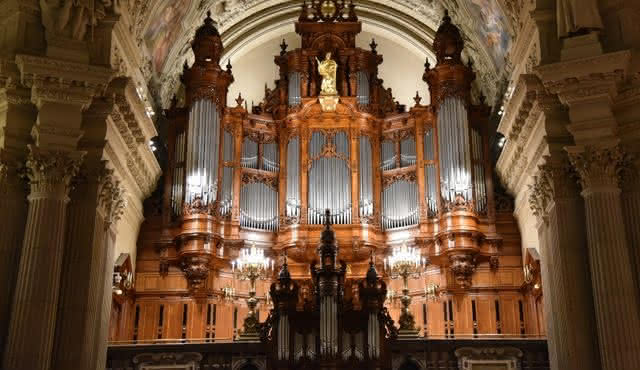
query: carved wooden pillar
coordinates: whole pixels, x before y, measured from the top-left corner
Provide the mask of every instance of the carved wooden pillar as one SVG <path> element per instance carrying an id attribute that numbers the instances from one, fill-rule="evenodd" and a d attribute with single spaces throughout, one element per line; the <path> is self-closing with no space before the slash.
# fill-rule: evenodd
<path id="1" fill-rule="evenodd" d="M 350 158 L 351 174 L 351 190 L 352 224 L 360 224 L 359 211 L 359 201 L 360 196 L 359 192 L 360 186 L 360 177 L 359 162 L 360 158 L 359 143 L 359 135 L 360 137 L 359 129 L 355 128 L 350 130 L 350 146 L 351 154 Z"/>
<path id="2" fill-rule="evenodd" d="M 568 160 L 562 152 L 556 152 L 546 158 L 546 164 L 540 167 L 540 172 L 535 178 L 530 201 L 532 209 L 539 219 L 540 223 L 538 229 L 542 259 L 541 264 L 547 332 L 551 365 L 552 369 L 599 369 L 599 360 L 594 320 L 595 316 L 591 288 L 591 283 L 584 226 L 584 208 L 575 182 L 572 177 Z"/>
<path id="3" fill-rule="evenodd" d="M 428 219 L 428 207 L 425 200 L 425 185 L 426 183 L 424 169 L 424 121 L 417 116 L 416 114 L 415 119 L 416 154 L 416 172 L 418 192 L 419 210 L 419 222 L 422 223 Z"/>
<path id="4" fill-rule="evenodd" d="M 309 161 L 309 140 L 311 136 L 311 132 L 308 126 L 300 128 L 300 167 L 300 184 L 301 216 L 300 224 L 308 224 L 308 168 L 310 164 Z"/>
<path id="5" fill-rule="evenodd" d="M 50 369 L 51 354 L 53 343 L 61 272 L 66 214 L 71 179 L 77 173 L 83 154 L 78 152 L 64 152 L 46 151 L 31 145 L 27 161 L 28 173 L 30 184 L 29 207 L 22 252 L 12 310 L 12 316 L 3 364 L 5 369 Z"/>
<path id="6" fill-rule="evenodd" d="M 626 163 L 625 155 L 619 146 L 598 148 L 577 146 L 569 148 L 570 160 L 580 176 L 586 208 L 586 222 L 599 344 L 602 361 L 602 370 L 634 370 L 640 362 L 640 312 L 637 308 L 638 295 L 632 270 L 630 253 L 627 241 L 621 201 L 620 174 Z"/>
<path id="7" fill-rule="evenodd" d="M 289 131 L 284 125 L 283 127 L 279 128 L 278 140 L 279 148 L 279 158 L 278 191 L 278 204 L 280 227 L 284 227 L 286 224 L 286 208 L 287 186 L 287 159 L 288 153 Z"/>
<path id="8" fill-rule="evenodd" d="M 242 170 L 241 161 L 243 149 L 243 130 L 242 121 L 236 123 L 233 131 L 234 135 L 234 170 L 232 212 L 232 223 L 239 225 L 240 221 L 240 196 L 242 185 Z"/>
<path id="9" fill-rule="evenodd" d="M 373 181 L 373 198 L 374 210 L 373 214 L 374 224 L 379 225 L 381 221 L 382 209 L 382 190 L 383 192 L 382 183 L 381 156 L 381 137 L 378 131 L 371 134 L 372 156 L 372 168 L 374 176 Z"/>
<path id="10" fill-rule="evenodd" d="M 27 203 L 24 183 L 20 177 L 18 170 L 20 164 L 26 156 L 27 148 L 26 144 L 30 138 L 30 130 L 36 120 L 36 111 L 30 101 L 30 91 L 13 86 L 5 89 L 4 94 L 0 94 L 0 127 L 3 127 L 4 135 L 0 148 L 0 298 L 0 362 L 10 320 L 11 305 L 20 258 L 27 210 Z"/>

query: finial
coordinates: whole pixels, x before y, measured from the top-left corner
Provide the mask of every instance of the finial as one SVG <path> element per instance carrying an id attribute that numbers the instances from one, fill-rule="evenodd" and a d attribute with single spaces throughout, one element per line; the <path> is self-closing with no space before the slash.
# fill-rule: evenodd
<path id="1" fill-rule="evenodd" d="M 429 58 L 427 57 L 425 61 L 425 65 L 424 63 L 425 68 L 427 71 L 431 69 L 430 62 L 429 63 Z"/>
<path id="2" fill-rule="evenodd" d="M 421 103 L 422 98 L 419 94 L 419 91 L 416 91 L 416 94 L 414 98 L 413 99 L 415 103 L 416 106 L 420 106 L 420 101 Z"/>
<path id="3" fill-rule="evenodd" d="M 373 38 L 369 46 L 370 46 L 373 54 L 377 54 L 377 50 L 376 49 L 378 45 L 375 40 L 375 38 Z"/>
<path id="4" fill-rule="evenodd" d="M 284 38 L 283 39 L 281 45 L 280 43 L 281 50 L 280 55 L 282 55 L 286 54 L 286 51 L 288 46 Z"/>
<path id="5" fill-rule="evenodd" d="M 211 18 L 211 13 L 212 15 L 211 10 L 208 10 L 206 14 L 207 16 L 207 18 Z"/>
<path id="6" fill-rule="evenodd" d="M 278 275 L 279 280 L 289 280 L 291 277 L 290 273 L 288 270 L 287 257 L 286 250 L 283 257 L 283 263 L 280 271 Z"/>
<path id="7" fill-rule="evenodd" d="M 469 57 L 468 62 L 468 68 L 471 69 L 473 65 L 473 59 L 472 61 L 471 57 Z"/>
<path id="8" fill-rule="evenodd" d="M 327 229 L 331 226 L 331 214 L 330 209 L 327 208 L 325 211 L 325 218 L 324 223 Z"/>
<path id="9" fill-rule="evenodd" d="M 228 72 L 231 72 L 232 68 L 231 61 L 230 63 L 230 59 L 228 59 L 228 64 L 227 62 L 226 68 Z"/>
<path id="10" fill-rule="evenodd" d="M 188 62 L 185 58 L 183 66 L 183 70 L 187 70 L 189 68 L 188 63 Z"/>
<path id="11" fill-rule="evenodd" d="M 238 107 L 242 107 L 242 105 L 244 101 L 244 100 L 241 95 L 241 93 L 239 93 L 238 98 L 234 101 L 236 101 Z"/>
<path id="12" fill-rule="evenodd" d="M 451 23 L 451 18 L 450 18 L 448 9 L 445 9 L 444 12 L 443 23 Z"/>
<path id="13" fill-rule="evenodd" d="M 378 277 L 377 272 L 375 268 L 374 253 L 373 248 L 370 253 L 370 257 L 369 268 L 366 274 L 366 279 L 369 284 L 374 284 L 376 281 Z"/>

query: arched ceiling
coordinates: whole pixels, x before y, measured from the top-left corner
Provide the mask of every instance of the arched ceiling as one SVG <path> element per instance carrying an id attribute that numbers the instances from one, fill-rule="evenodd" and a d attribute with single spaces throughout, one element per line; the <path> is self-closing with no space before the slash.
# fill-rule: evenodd
<path id="1" fill-rule="evenodd" d="M 159 104 L 165 107 L 179 88 L 179 75 L 185 60 L 191 63 L 192 57 L 189 43 L 195 31 L 201 24 L 206 12 L 211 10 L 220 30 L 225 48 L 224 64 L 228 58 L 239 68 L 233 68 L 236 81 L 249 77 L 255 85 L 240 83 L 243 89 L 257 89 L 261 91 L 242 91 L 245 96 L 260 96 L 265 83 L 272 84 L 275 76 L 264 81 L 252 77 L 252 64 L 242 63 L 242 57 L 253 54 L 264 56 L 272 49 L 271 55 L 276 55 L 279 49 L 272 44 L 286 37 L 291 49 L 297 46 L 292 26 L 298 17 L 302 1 L 262 0 L 151 0 L 146 7 L 142 34 L 145 53 L 154 71 L 150 84 L 151 90 Z M 389 50 L 397 52 L 404 48 L 411 64 L 415 65 L 415 60 L 427 57 L 433 62 L 434 58 L 431 49 L 433 38 L 445 8 L 449 9 L 453 19 L 460 27 L 465 38 L 466 54 L 473 60 L 478 76 L 476 87 L 493 102 L 497 97 L 509 69 L 508 56 L 516 17 L 512 14 L 522 0 L 355 0 L 356 10 L 366 35 L 383 40 Z M 397 81 L 397 73 L 392 75 L 395 81 L 385 81 L 388 86 L 396 85 L 394 92 L 410 83 L 408 88 L 413 89 L 416 80 L 421 80 L 421 74 L 414 75 L 416 71 L 406 71 L 405 81 Z M 251 62 L 269 64 L 266 71 L 273 67 L 273 57 Z M 407 70 L 401 63 L 395 63 L 400 65 L 385 67 Z M 404 103 L 407 98 L 404 90 L 399 98 Z M 387 63 L 396 61 L 387 55 Z M 361 40 L 359 46 L 365 43 Z"/>

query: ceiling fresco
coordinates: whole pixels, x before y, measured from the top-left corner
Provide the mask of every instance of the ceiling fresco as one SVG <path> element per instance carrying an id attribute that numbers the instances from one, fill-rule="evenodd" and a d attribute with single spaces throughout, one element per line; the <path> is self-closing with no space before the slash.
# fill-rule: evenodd
<path id="1" fill-rule="evenodd" d="M 295 22 L 301 1 L 265 0 L 150 0 L 149 5 L 151 19 L 146 19 L 143 35 L 147 55 L 153 66 L 153 80 L 150 84 L 160 105 L 165 105 L 178 88 L 178 76 L 185 60 L 191 60 L 189 41 L 207 10 L 211 10 L 221 32 L 225 46 L 258 37 L 270 19 L 282 22 L 284 16 L 289 23 Z M 356 0 L 356 4 L 363 14 L 361 18 L 364 24 L 383 24 L 394 21 L 406 27 L 396 31 L 415 41 L 430 45 L 445 8 L 449 9 L 454 21 L 460 25 L 467 45 L 467 53 L 473 61 L 479 74 L 478 83 L 491 99 L 499 92 L 499 83 L 507 74 L 507 59 L 514 36 L 512 31 L 514 16 L 511 11 L 520 0 Z"/>

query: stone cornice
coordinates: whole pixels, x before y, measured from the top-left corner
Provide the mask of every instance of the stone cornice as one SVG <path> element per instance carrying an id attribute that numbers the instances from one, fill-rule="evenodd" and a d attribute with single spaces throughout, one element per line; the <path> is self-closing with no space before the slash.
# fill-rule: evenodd
<path id="1" fill-rule="evenodd" d="M 616 71 L 622 71 L 625 77 L 630 67 L 631 57 L 631 52 L 627 50 L 618 52 L 610 53 L 592 57 L 544 65 L 536 68 L 535 71 L 539 75 L 545 86 L 559 81 L 597 74 L 604 74 Z"/>

